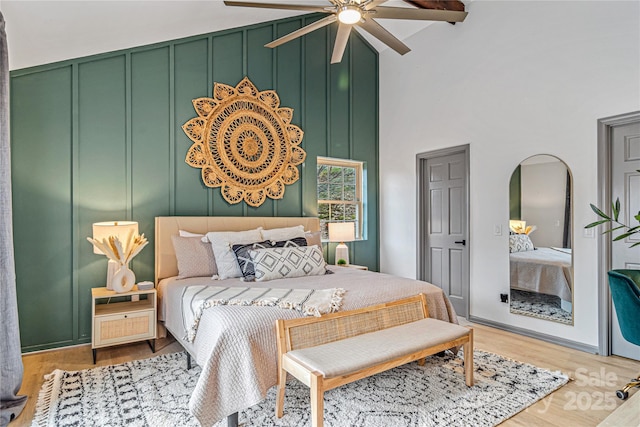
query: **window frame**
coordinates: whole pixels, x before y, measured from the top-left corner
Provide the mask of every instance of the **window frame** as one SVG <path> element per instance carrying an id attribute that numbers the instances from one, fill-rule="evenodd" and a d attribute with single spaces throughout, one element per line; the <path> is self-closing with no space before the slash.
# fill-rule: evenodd
<path id="1" fill-rule="evenodd" d="M 320 204 L 326 204 L 330 205 L 335 204 L 352 205 L 356 205 L 356 218 L 357 224 L 355 232 L 355 241 L 365 240 L 364 210 L 365 212 L 364 177 L 365 162 L 356 160 L 318 156 L 316 168 L 316 195 L 317 207 L 319 208 Z M 319 181 L 318 180 L 318 169 L 321 165 L 355 169 L 355 201 L 341 200 L 323 200 L 319 199 L 318 194 Z M 331 222 L 350 222 L 348 221 L 326 221 L 327 224 Z M 328 240 L 323 238 L 322 242 L 328 242 Z M 320 219 L 321 225 L 324 220 Z"/>

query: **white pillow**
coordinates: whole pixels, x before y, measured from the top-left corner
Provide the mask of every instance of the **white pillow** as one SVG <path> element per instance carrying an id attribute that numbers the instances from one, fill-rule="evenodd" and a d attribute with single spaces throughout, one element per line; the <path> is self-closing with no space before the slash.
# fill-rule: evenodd
<path id="1" fill-rule="evenodd" d="M 221 280 L 229 278 L 242 277 L 242 272 L 237 261 L 235 254 L 232 249 L 232 244 L 247 244 L 262 241 L 261 228 L 256 229 L 238 232 L 208 232 L 201 240 L 208 239 L 212 246 L 218 272 L 218 276 L 212 276 Z"/>
<path id="2" fill-rule="evenodd" d="M 305 231 L 303 226 L 299 224 L 299 226 L 262 230 L 262 234 L 263 240 L 278 241 L 284 241 L 289 240 L 300 237 L 305 237 Z"/>
<path id="3" fill-rule="evenodd" d="M 205 235 L 203 234 L 199 234 L 190 232 L 183 230 L 179 230 L 179 236 L 182 237 L 202 237 Z"/>
<path id="4" fill-rule="evenodd" d="M 326 274 L 326 264 L 323 257 L 322 251 L 316 245 L 311 246 L 270 248 L 249 250 L 249 254 L 254 263 L 255 275 L 255 280 L 260 281 L 316 275 L 322 275 Z"/>

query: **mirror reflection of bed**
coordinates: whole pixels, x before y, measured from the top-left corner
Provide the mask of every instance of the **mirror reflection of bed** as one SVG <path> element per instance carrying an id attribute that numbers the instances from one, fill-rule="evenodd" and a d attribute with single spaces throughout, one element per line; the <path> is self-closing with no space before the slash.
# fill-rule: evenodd
<path id="1" fill-rule="evenodd" d="M 510 220 L 509 247 L 510 269 L 510 309 L 512 313 L 573 325 L 573 266 L 571 226 L 572 222 L 571 192 L 572 180 L 570 171 L 564 162 L 556 157 L 548 155 L 537 155 L 528 158 L 520 163 L 512 175 L 510 183 Z"/>

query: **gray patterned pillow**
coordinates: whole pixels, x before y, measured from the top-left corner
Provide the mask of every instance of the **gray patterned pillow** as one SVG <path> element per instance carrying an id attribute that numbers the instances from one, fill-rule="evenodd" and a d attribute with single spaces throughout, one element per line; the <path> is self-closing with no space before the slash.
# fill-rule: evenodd
<path id="1" fill-rule="evenodd" d="M 273 248 L 250 250 L 249 254 L 254 263 L 255 275 L 255 281 L 265 281 L 277 279 L 298 277 L 314 275 L 324 275 L 326 272 L 326 264 L 321 251 L 316 245 L 302 247 Z"/>
<path id="2" fill-rule="evenodd" d="M 529 251 L 534 250 L 534 246 L 529 236 L 525 234 L 514 234 L 509 236 L 510 253 Z"/>
<path id="3" fill-rule="evenodd" d="M 307 246 L 307 241 L 304 237 L 299 237 L 288 240 L 275 242 L 270 240 L 242 245 L 233 245 L 232 248 L 235 254 L 241 271 L 243 276 L 243 281 L 251 282 L 255 280 L 254 263 L 249 254 L 249 251 L 253 249 L 257 249 L 279 247 L 288 247 Z"/>
<path id="4" fill-rule="evenodd" d="M 173 235 L 172 240 L 176 256 L 178 268 L 178 278 L 182 279 L 192 277 L 202 277 L 206 276 L 211 277 L 218 274 L 215 260 L 211 244 L 202 242 L 200 237 L 182 237 Z"/>

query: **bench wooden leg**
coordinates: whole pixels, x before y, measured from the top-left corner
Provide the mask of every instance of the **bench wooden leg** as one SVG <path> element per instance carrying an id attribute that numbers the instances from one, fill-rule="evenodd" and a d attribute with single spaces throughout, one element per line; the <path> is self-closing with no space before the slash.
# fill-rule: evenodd
<path id="1" fill-rule="evenodd" d="M 282 361 L 280 364 L 277 390 L 276 403 L 276 414 L 277 418 L 282 418 L 283 414 L 284 401 L 285 395 L 285 391 L 287 375 L 287 371 L 281 367 Z"/>
<path id="2" fill-rule="evenodd" d="M 418 358 L 418 362 L 417 360 L 419 366 L 424 366 L 426 362 L 426 358 L 420 358 L 419 360 Z"/>
<path id="3" fill-rule="evenodd" d="M 474 370 L 473 347 L 473 331 L 472 328 L 469 332 L 469 341 L 463 345 L 464 353 L 464 361 L 465 381 L 466 385 L 470 387 L 474 385 Z"/>
<path id="4" fill-rule="evenodd" d="M 324 400 L 323 377 L 317 372 L 311 372 L 311 379 L 310 390 L 311 400 L 311 409 L 312 427 L 323 427 L 323 419 L 324 405 L 323 398 Z"/>

